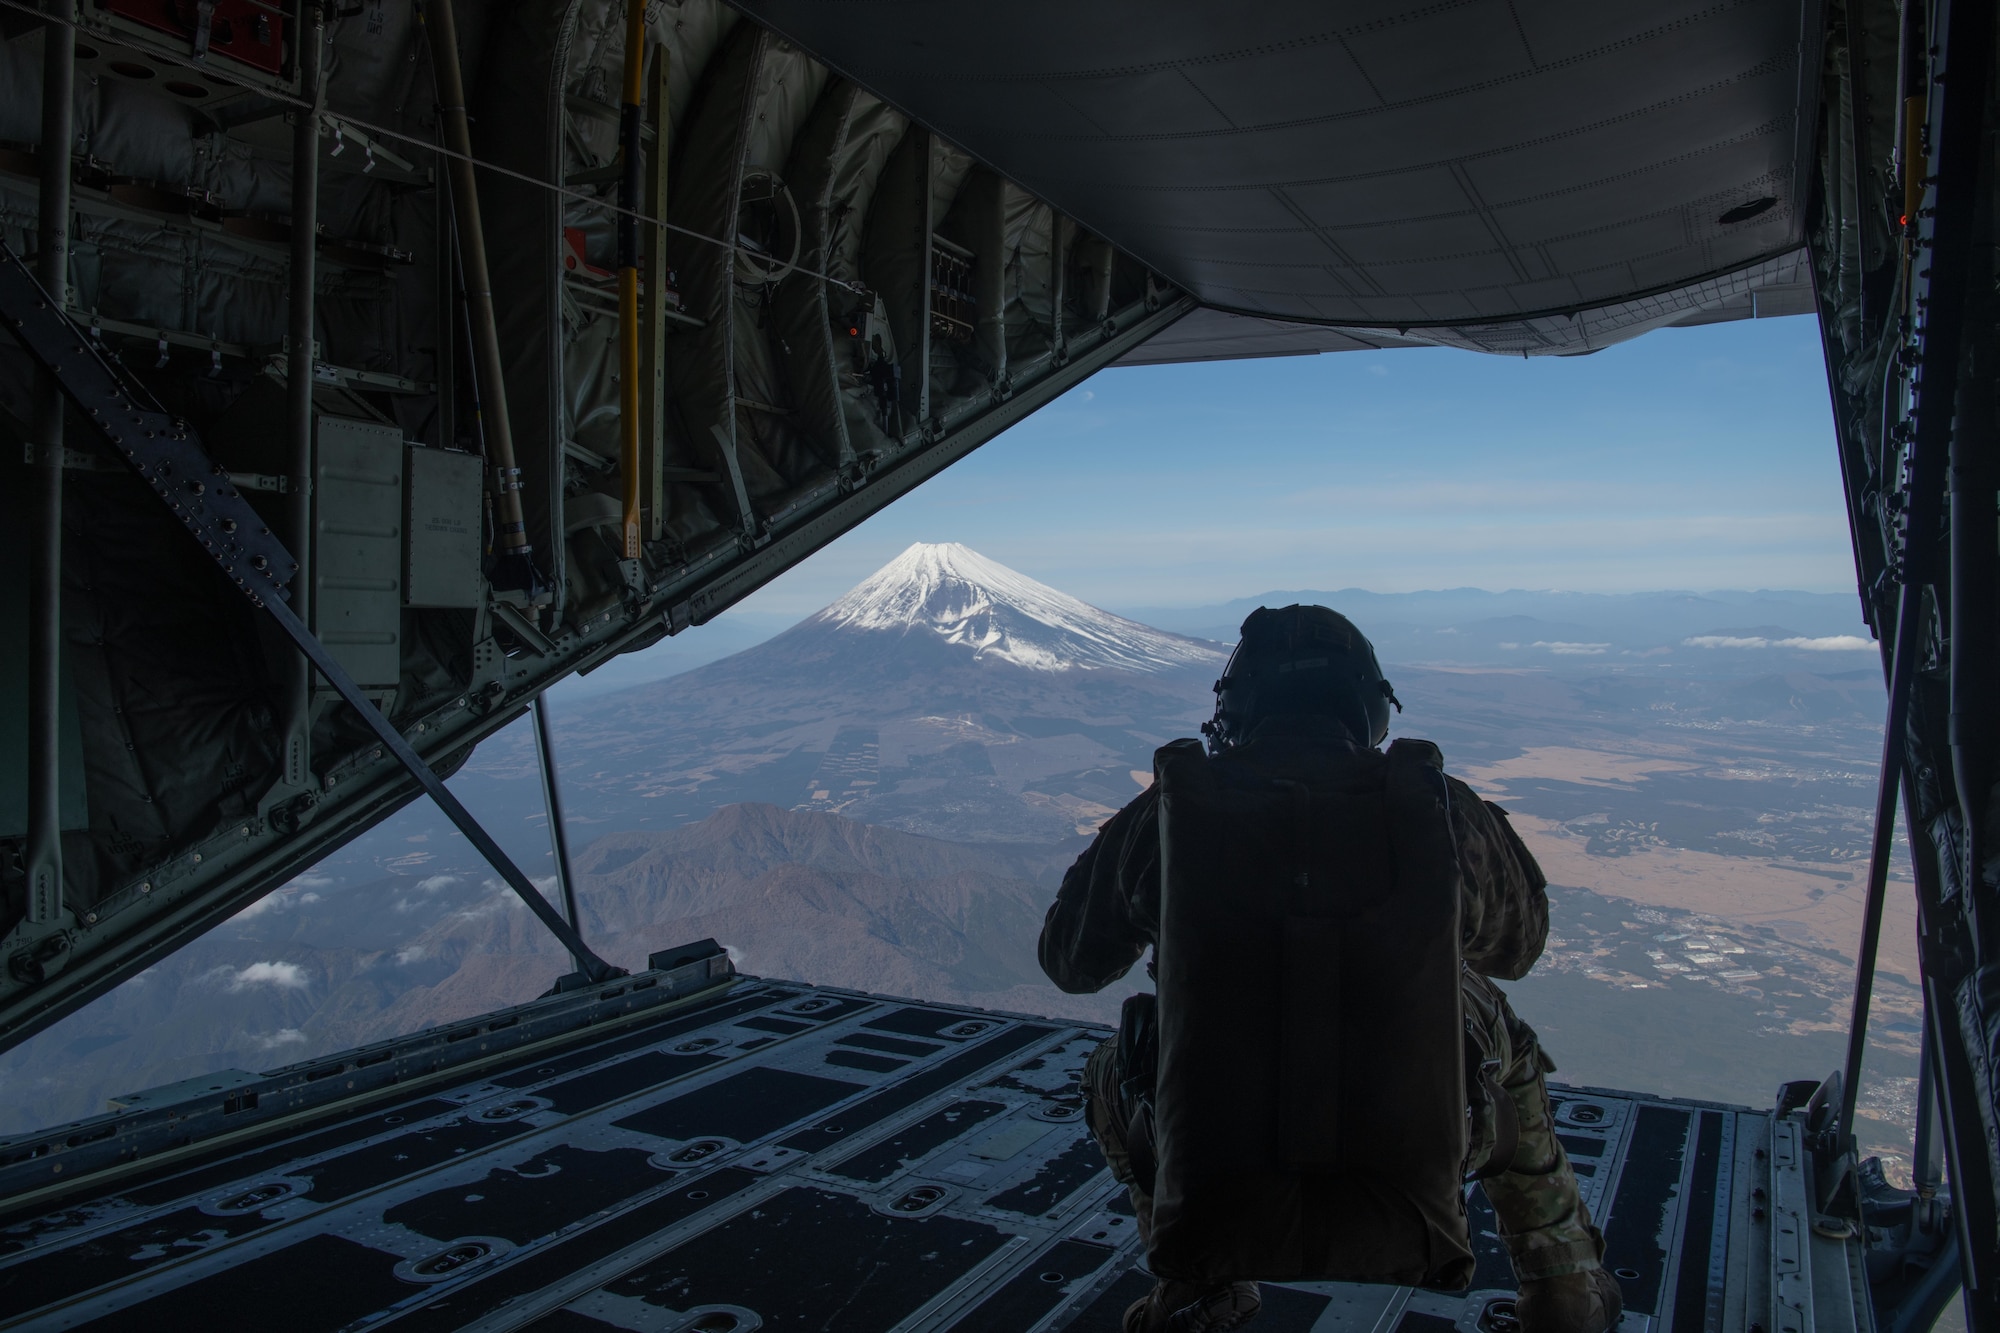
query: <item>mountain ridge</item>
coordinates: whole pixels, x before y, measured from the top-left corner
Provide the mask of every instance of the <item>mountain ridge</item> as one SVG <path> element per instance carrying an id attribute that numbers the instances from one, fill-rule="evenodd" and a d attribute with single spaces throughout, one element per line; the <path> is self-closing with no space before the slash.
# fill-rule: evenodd
<path id="1" fill-rule="evenodd" d="M 1195 731 L 1212 706 L 1208 689 L 1227 657 L 1223 645 L 1172 634 L 1111 615 L 954 544 L 914 545 L 835 602 L 762 644 L 661 682 L 581 702 L 563 713 L 565 767 L 622 828 L 657 828 L 743 801 L 843 812 L 860 821 L 958 841 L 1044 843 L 1086 833 L 1141 790 L 1157 746 Z M 503 753 L 517 774 L 530 759 L 518 740 L 473 761 L 488 772 Z"/>

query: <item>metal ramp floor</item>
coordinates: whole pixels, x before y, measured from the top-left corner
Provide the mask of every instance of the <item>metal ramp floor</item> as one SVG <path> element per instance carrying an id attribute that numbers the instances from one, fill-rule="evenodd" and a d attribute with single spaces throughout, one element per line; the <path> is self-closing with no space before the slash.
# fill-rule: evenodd
<path id="1" fill-rule="evenodd" d="M 225 1075 L 126 1099 L 126 1110 L 0 1145 L 0 1327 L 64 1329 L 531 1330 L 543 1333 L 955 1330 L 959 1333 L 1114 1333 L 1123 1307 L 1148 1286 L 1131 1211 L 1084 1129 L 1077 1076 L 1101 1028 L 726 975 L 716 958 L 549 998 L 465 1025 L 261 1075 Z M 1811 1231 L 1796 1121 L 1740 1108 L 1559 1088 L 1557 1119 L 1627 1295 L 1626 1333 L 1785 1333 L 1866 1327 L 1857 1244 Z M 1478 1193 L 1472 1196 L 1481 1265 L 1469 1295 L 1315 1283 L 1267 1288 L 1259 1329 L 1274 1333 L 1510 1333 L 1511 1273 Z"/>

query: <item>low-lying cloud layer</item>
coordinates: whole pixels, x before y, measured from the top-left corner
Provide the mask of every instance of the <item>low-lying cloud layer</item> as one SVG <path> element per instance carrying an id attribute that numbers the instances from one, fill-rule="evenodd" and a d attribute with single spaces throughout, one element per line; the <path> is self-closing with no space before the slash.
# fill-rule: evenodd
<path id="1" fill-rule="evenodd" d="M 1870 640 L 1855 635 L 1839 635 L 1815 637 L 1798 636 L 1775 639 L 1763 637 L 1745 637 L 1722 635 L 1703 635 L 1682 640 L 1684 646 L 1708 649 L 1761 649 L 1780 648 L 1819 652 L 1872 650 L 1875 646 Z"/>

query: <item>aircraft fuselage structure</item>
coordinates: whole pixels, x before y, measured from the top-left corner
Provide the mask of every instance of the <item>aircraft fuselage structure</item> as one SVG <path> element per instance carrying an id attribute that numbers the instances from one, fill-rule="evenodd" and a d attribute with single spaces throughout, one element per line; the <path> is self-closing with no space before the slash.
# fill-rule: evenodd
<path id="1" fill-rule="evenodd" d="M 1691 1163 L 1738 1133 L 1791 1153 L 1784 1189 L 1874 1302 L 1815 1308 L 1775 1241 L 1731 1231 L 1726 1169 L 1689 1166 L 1687 1189 L 1723 1190 L 1706 1233 L 1680 1226 L 1662 1244 L 1717 1247 L 1652 1313 L 1691 1331 L 1925 1325 L 1962 1273 L 1975 1328 L 2000 1333 L 2000 710 L 1994 705 L 2000 482 L 1993 432 L 2000 331 L 1992 7 L 1965 0 L 1751 0 L 1705 8 L 1491 0 L 1378 9 L 820 4 L 797 0 L 495 0 L 0 1 L 0 417 L 22 444 L 6 461 L 5 777 L 0 789 L 0 1049 L 32 1036 L 430 791 L 575 956 L 549 1007 L 466 1032 L 458 1055 L 432 1040 L 201 1092 L 0 1145 L 0 1210 L 47 1207 L 196 1137 L 351 1114 L 405 1079 L 479 1093 L 467 1053 L 582 1040 L 593 993 L 635 1025 L 659 1002 L 708 1004 L 733 975 L 712 953 L 664 951 L 643 979 L 618 979 L 440 785 L 554 682 L 701 624 L 1104 367 L 1126 364 L 1437 345 L 1514 355 L 1581 354 L 1666 326 L 1817 312 L 1864 617 L 1879 639 L 1891 699 L 1852 1048 L 1842 1079 L 1790 1090 L 1774 1114 L 1703 1109 L 1679 1126 Z M 1851 1134 L 1891 831 L 1900 811 L 1915 860 L 1927 1026 L 1915 1190 L 1871 1224 Z M 1767 1313 L 1695 1298 L 1754 1249 Z"/>

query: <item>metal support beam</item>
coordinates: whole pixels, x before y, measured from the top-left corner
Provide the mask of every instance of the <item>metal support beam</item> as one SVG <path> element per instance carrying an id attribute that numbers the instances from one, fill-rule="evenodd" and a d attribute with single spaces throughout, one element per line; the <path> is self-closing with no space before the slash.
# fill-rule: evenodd
<path id="1" fill-rule="evenodd" d="M 642 238 L 644 285 L 641 304 L 641 461 L 640 472 L 642 538 L 657 543 L 665 533 L 667 498 L 664 464 L 667 446 L 666 330 L 669 286 L 665 228 L 657 225 L 645 227 Z M 658 45 L 647 80 L 645 124 L 652 131 L 646 156 L 643 210 L 649 217 L 664 218 L 667 213 L 671 122 L 667 103 L 671 47 Z"/>
<path id="2" fill-rule="evenodd" d="M 1914 583 L 1907 567 L 1911 552 L 1905 551 L 1905 581 L 1900 593 L 1889 685 L 1889 708 L 1884 730 L 1862 932 L 1857 951 L 1856 975 L 1844 1069 L 1840 1125 L 1843 1135 L 1853 1134 L 1886 891 L 1906 745 L 1911 690 L 1922 627 L 1923 589 Z"/>
<path id="3" fill-rule="evenodd" d="M 571 927 L 448 788 L 286 603 L 286 584 L 297 578 L 298 564 L 208 454 L 191 426 L 134 393 L 35 279 L 12 249 L 0 242 L 0 321 L 98 429 L 102 438 L 154 491 L 252 603 L 270 617 L 373 733 L 383 749 L 407 770 L 494 870 L 582 964 L 580 969 L 593 982 L 621 974 L 589 950 Z"/>
<path id="4" fill-rule="evenodd" d="M 435 439 L 439 447 L 460 448 L 457 393 L 460 346 L 458 330 L 462 317 L 458 290 L 455 240 L 450 226 L 449 187 L 440 179 L 433 187 L 432 196 L 437 224 L 434 228 L 435 302 L 437 324 L 434 389 L 437 408 Z"/>
<path id="5" fill-rule="evenodd" d="M 44 372 L 36 376 L 33 428 L 36 448 L 32 472 L 29 655 L 27 886 L 27 921 L 53 927 L 63 914 L 62 783 L 60 752 L 62 530 L 65 403 L 56 377 Z M 75 30 L 65 21 L 45 25 L 41 142 L 38 155 L 40 178 L 38 261 L 41 283 L 59 306 L 67 291 Z"/>
<path id="6" fill-rule="evenodd" d="M 546 694 L 537 694 L 531 705 L 537 750 L 556 877 L 565 917 L 571 928 L 581 941 L 581 923 L 569 855 Z M 576 972 L 588 974 L 586 959 L 583 955 L 572 953 Z"/>
<path id="7" fill-rule="evenodd" d="M 1050 303 L 1050 347 L 1055 364 L 1060 365 L 1068 358 L 1063 308 L 1067 298 L 1066 287 L 1067 247 L 1070 222 L 1065 216 L 1051 210 L 1051 256 L 1049 281 Z"/>
<path id="8" fill-rule="evenodd" d="M 621 210 L 616 223 L 619 296 L 619 387 L 620 469 L 622 488 L 622 558 L 635 581 L 642 550 L 642 388 L 639 223 L 644 156 L 641 141 L 647 41 L 645 0 L 626 0 L 623 99 L 621 106 L 619 144 L 621 170 L 618 199 Z"/>
<path id="9" fill-rule="evenodd" d="M 934 339 L 931 330 L 935 219 L 935 136 L 926 128 L 913 124 L 907 132 L 918 137 L 913 161 L 917 177 L 916 224 L 922 230 L 916 239 L 919 264 L 916 296 L 915 407 L 919 438 L 928 437 L 931 429 L 931 377 Z"/>
<path id="10" fill-rule="evenodd" d="M 316 317 L 316 249 L 320 171 L 319 131 L 324 100 L 322 66 L 325 37 L 324 11 L 318 0 L 300 0 L 297 51 L 301 95 L 311 108 L 294 112 L 286 374 L 285 378 L 290 490 L 287 505 L 293 555 L 300 567 L 292 586 L 293 605 L 302 622 L 313 624 L 312 567 L 316 542 L 312 521 L 316 465 L 313 397 Z M 280 789 L 299 790 L 309 781 L 312 666 L 302 653 L 288 661 L 279 737 L 282 750 Z"/>

